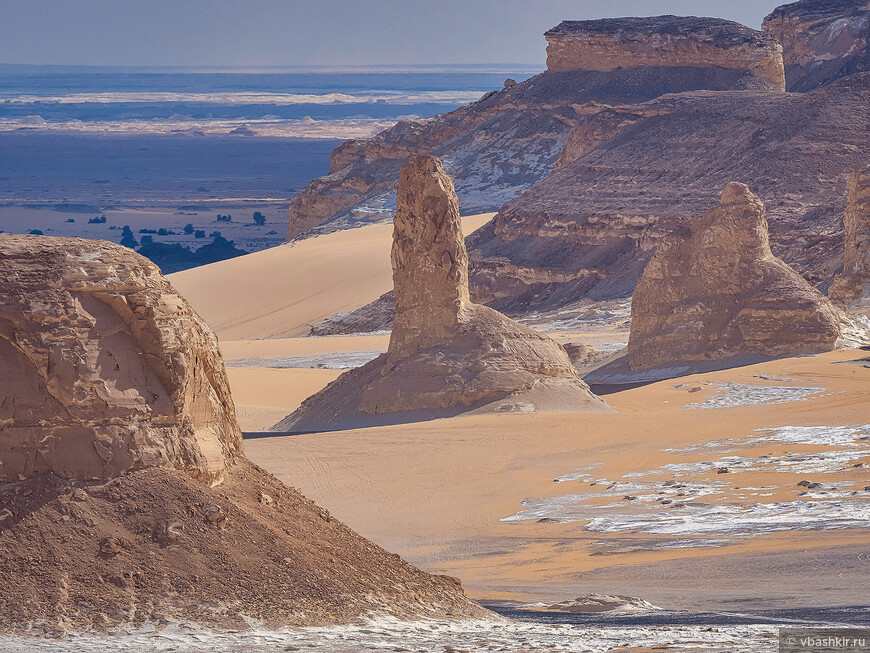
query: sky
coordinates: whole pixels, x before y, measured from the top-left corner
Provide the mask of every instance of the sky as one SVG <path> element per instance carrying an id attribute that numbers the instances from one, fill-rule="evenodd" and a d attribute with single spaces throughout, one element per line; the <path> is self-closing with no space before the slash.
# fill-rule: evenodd
<path id="1" fill-rule="evenodd" d="M 758 28 L 764 16 L 783 2 L 766 0 L 0 0 L 0 63 L 31 64 L 150 66 L 335 66 L 482 63 L 518 63 L 544 66 L 545 52 L 543 32 L 563 20 L 668 14 L 718 16 Z"/>

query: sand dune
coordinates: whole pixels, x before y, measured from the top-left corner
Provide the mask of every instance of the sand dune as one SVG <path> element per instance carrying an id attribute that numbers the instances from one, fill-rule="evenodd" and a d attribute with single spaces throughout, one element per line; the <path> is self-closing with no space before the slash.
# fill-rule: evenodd
<path id="1" fill-rule="evenodd" d="M 392 224 L 377 224 L 360 228 L 328 234 L 170 275 L 169 280 L 210 325 L 221 340 L 235 340 L 305 336 L 312 326 L 333 315 L 367 304 L 392 288 L 390 253 L 392 241 Z M 495 214 L 481 214 L 464 218 L 463 226 L 466 236 L 487 222 Z"/>

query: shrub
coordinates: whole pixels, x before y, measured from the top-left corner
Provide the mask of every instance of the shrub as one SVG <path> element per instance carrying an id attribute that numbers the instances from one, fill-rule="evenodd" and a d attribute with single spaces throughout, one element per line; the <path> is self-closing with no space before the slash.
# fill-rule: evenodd
<path id="1" fill-rule="evenodd" d="M 198 239 L 205 238 L 207 233 L 203 230 L 196 230 L 194 233 L 194 237 Z"/>
<path id="2" fill-rule="evenodd" d="M 138 244 L 129 225 L 125 225 L 123 228 L 120 244 L 131 249 L 137 247 Z"/>
<path id="3" fill-rule="evenodd" d="M 189 223 L 184 226 L 183 230 L 186 235 L 190 235 L 194 233 L 194 228 L 193 224 Z"/>
<path id="4" fill-rule="evenodd" d="M 90 224 L 102 224 L 106 223 L 107 220 L 105 215 L 101 215 L 103 216 L 99 216 L 89 219 L 88 222 Z"/>
<path id="5" fill-rule="evenodd" d="M 149 235 L 146 235 L 142 236 L 141 241 L 142 246 L 153 243 L 153 236 Z"/>
<path id="6" fill-rule="evenodd" d="M 44 231 L 37 229 L 31 229 L 28 233 L 31 235 L 44 235 Z"/>
<path id="7" fill-rule="evenodd" d="M 153 229 L 150 229 L 144 228 L 137 231 L 141 234 L 157 234 L 157 230 Z"/>
<path id="8" fill-rule="evenodd" d="M 260 212 L 258 211 L 253 213 L 253 223 L 257 225 L 265 225 L 266 217 Z"/>

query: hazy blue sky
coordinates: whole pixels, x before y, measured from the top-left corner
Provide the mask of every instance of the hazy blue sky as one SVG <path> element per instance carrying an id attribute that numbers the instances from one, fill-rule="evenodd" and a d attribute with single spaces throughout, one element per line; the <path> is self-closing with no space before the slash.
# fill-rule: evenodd
<path id="1" fill-rule="evenodd" d="M 564 19 L 583 19 L 615 16 L 671 14 L 720 16 L 758 28 L 764 15 L 783 2 L 775 0 L 0 0 L 0 63 L 120 65 L 240 65 L 261 66 L 453 63 L 520 63 L 543 64 L 545 44 L 541 33 Z"/>

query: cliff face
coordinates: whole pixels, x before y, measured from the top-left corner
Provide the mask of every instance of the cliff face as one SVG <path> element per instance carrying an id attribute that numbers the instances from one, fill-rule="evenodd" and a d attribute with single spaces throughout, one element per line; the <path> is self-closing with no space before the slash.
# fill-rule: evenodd
<path id="1" fill-rule="evenodd" d="M 870 70 L 870 3 L 865 0 L 803 0 L 777 8 L 764 20 L 763 29 L 774 37 L 782 45 L 788 91 L 803 92 L 814 89 L 848 75 Z"/>
<path id="2" fill-rule="evenodd" d="M 637 104 L 666 94 L 695 90 L 757 89 L 783 90 L 783 79 L 778 47 L 767 35 L 724 20 L 664 17 L 657 19 L 626 19 L 582 22 L 591 44 L 581 61 L 587 68 L 559 63 L 577 53 L 578 36 L 563 25 L 547 34 L 562 55 L 553 54 L 555 64 L 542 74 L 484 96 L 476 103 L 430 119 L 406 121 L 370 139 L 346 141 L 334 150 L 329 175 L 315 180 L 294 198 L 289 209 L 288 240 L 312 230 L 331 230 L 389 218 L 395 208 L 395 192 L 399 168 L 413 155 L 428 154 L 439 156 L 454 180 L 464 214 L 496 209 L 550 173 L 564 148 L 570 132 L 589 115 L 610 105 Z M 622 62 L 611 66 L 605 61 L 623 48 Z"/>
<path id="3" fill-rule="evenodd" d="M 151 262 L 126 248 L 105 242 L 69 238 L 0 235 L 0 390 L 0 483 L 49 472 L 72 478 L 107 479 L 135 469 L 159 466 L 178 468 L 208 483 L 220 482 L 228 465 L 242 450 L 241 434 L 235 419 L 234 408 L 215 336 Z"/>
<path id="4" fill-rule="evenodd" d="M 731 183 L 722 192 L 720 206 L 689 222 L 666 237 L 647 266 L 633 294 L 631 332 L 627 353 L 632 371 L 672 367 L 679 362 L 700 362 L 746 356 L 774 357 L 828 351 L 836 347 L 848 322 L 846 316 L 791 268 L 774 256 L 770 250 L 764 204 L 744 184 Z"/>
<path id="5" fill-rule="evenodd" d="M 844 218 L 845 238 L 843 271 L 832 284 L 829 295 L 837 303 L 855 312 L 870 317 L 870 166 L 853 174 L 850 182 L 847 206 Z"/>
<path id="6" fill-rule="evenodd" d="M 749 183 L 767 204 L 773 252 L 824 291 L 842 262 L 843 240 L 841 223 L 849 177 L 870 158 L 870 73 L 846 78 L 809 94 L 731 93 L 688 93 L 660 98 L 608 118 L 606 113 L 589 116 L 574 133 L 615 133 L 589 152 L 581 141 L 579 151 L 562 155 L 566 163 L 537 185 L 504 206 L 493 221 L 469 237 L 472 297 L 500 310 L 514 313 L 552 309 L 583 297 L 603 299 L 630 295 L 659 240 L 693 215 L 699 215 L 717 202 L 720 189 L 732 179 Z"/>
<path id="7" fill-rule="evenodd" d="M 626 18 L 584 21 L 565 21 L 545 34 L 547 41 L 547 70 L 552 71 L 587 70 L 607 72 L 619 69 L 654 67 L 688 67 L 738 70 L 756 79 L 759 86 L 785 90 L 782 49 L 772 37 L 734 22 L 711 18 L 661 16 L 653 18 Z"/>

